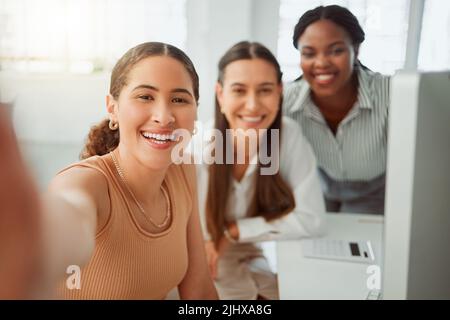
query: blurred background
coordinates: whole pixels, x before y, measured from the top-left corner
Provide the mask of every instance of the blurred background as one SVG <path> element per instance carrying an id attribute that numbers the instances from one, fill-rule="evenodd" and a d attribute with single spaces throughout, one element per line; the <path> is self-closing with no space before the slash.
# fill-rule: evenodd
<path id="1" fill-rule="evenodd" d="M 117 59 L 131 47 L 146 41 L 164 41 L 183 49 L 192 58 L 200 77 L 200 94 L 199 121 L 204 122 L 213 116 L 214 86 L 217 75 L 216 66 L 221 55 L 233 44 L 242 40 L 259 41 L 271 49 L 279 60 L 283 70 L 285 83 L 300 76 L 299 55 L 292 44 L 293 27 L 304 12 L 319 5 L 337 4 L 349 8 L 358 18 L 366 33 L 366 40 L 360 49 L 360 60 L 371 69 L 386 74 L 392 74 L 403 68 L 417 68 L 421 70 L 450 70 L 450 0 L 361 0 L 331 1 L 309 0 L 0 0 L 0 101 L 12 104 L 14 122 L 21 146 L 41 188 L 45 187 L 53 175 L 64 166 L 77 160 L 90 127 L 106 117 L 105 98 L 108 92 L 110 71 Z"/>

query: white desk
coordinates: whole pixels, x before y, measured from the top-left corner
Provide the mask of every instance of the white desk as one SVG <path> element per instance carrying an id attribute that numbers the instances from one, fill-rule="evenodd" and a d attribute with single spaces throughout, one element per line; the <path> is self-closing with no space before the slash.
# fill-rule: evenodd
<path id="1" fill-rule="evenodd" d="M 369 291 L 367 287 L 367 279 L 371 276 L 367 272 L 368 264 L 306 258 L 302 256 L 301 239 L 292 241 L 280 241 L 276 243 L 278 280 L 281 300 L 297 299 L 365 299 Z M 352 214 L 340 214 L 327 214 L 327 234 L 324 238 L 348 240 L 371 240 L 374 249 L 376 258 L 375 264 L 382 266 L 382 250 L 383 216 Z"/>

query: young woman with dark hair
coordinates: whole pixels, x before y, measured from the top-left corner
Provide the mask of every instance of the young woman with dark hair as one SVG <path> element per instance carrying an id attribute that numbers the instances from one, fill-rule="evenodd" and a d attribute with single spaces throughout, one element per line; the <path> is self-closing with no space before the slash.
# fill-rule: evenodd
<path id="1" fill-rule="evenodd" d="M 43 274 L 35 288 L 40 294 L 54 282 L 58 297 L 68 299 L 164 299 L 169 291 L 178 286 L 180 299 L 217 299 L 217 294 L 208 270 L 198 211 L 195 166 L 186 164 L 174 165 L 170 152 L 179 142 L 173 133 L 180 128 L 192 133 L 197 113 L 198 91 L 198 77 L 191 60 L 180 50 L 165 43 L 149 42 L 130 49 L 117 63 L 112 71 L 110 89 L 106 102 L 109 118 L 91 130 L 81 161 L 62 170 L 51 182 L 42 211 L 42 245 L 40 249 L 40 268 L 34 271 Z M 35 263 L 34 251 L 30 249 L 30 258 L 25 260 Z M 35 230 L 25 225 L 22 230 Z M 82 271 L 70 276 L 67 272 Z M 12 257 L 22 256 L 20 251 Z"/>
<path id="2" fill-rule="evenodd" d="M 199 188 L 199 209 L 206 242 L 205 246 L 210 269 L 220 297 L 224 299 L 278 299 L 276 276 L 271 271 L 258 242 L 268 240 L 291 239 L 319 235 L 323 230 L 324 205 L 316 170 L 316 163 L 312 150 L 304 138 L 299 127 L 292 120 L 282 117 L 282 74 L 277 60 L 267 48 L 258 43 L 240 42 L 229 49 L 220 60 L 218 81 L 216 87 L 215 123 L 212 127 L 219 131 L 225 143 L 221 144 L 216 140 L 210 141 L 208 134 L 204 145 L 214 147 L 216 154 L 226 155 L 231 149 L 234 156 L 233 163 L 224 162 L 200 165 L 197 171 Z M 267 168 L 268 164 L 263 162 L 259 156 L 261 149 L 271 150 L 270 157 L 279 159 L 279 169 L 269 174 L 264 174 L 262 169 Z M 257 148 L 252 149 L 250 139 L 238 144 L 239 134 L 251 138 L 251 132 L 255 133 Z M 273 130 L 279 130 L 280 141 L 270 135 Z M 237 160 L 239 152 L 244 156 L 241 164 Z M 227 131 L 231 133 L 231 139 L 226 140 Z"/>
<path id="3" fill-rule="evenodd" d="M 358 60 L 359 49 L 365 38 L 365 34 L 354 15 L 348 9 L 335 5 L 317 7 L 303 14 L 294 29 L 293 44 L 300 52 L 300 66 L 304 74 L 286 88 L 283 109 L 286 114 L 300 124 L 304 134 L 314 150 L 319 166 L 319 171 L 328 211 L 382 214 L 384 210 L 384 201 L 387 139 L 387 121 L 389 101 L 389 77 L 371 71 Z"/>

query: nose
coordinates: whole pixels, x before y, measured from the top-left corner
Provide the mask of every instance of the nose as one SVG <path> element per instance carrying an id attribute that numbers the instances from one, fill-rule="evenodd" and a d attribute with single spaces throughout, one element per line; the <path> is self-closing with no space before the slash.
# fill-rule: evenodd
<path id="1" fill-rule="evenodd" d="M 255 92 L 250 92 L 247 97 L 246 102 L 245 108 L 250 111 L 253 112 L 257 110 L 258 108 L 258 101 L 257 96 Z"/>
<path id="2" fill-rule="evenodd" d="M 167 103 L 163 102 L 160 102 L 152 107 L 151 114 L 152 112 L 152 121 L 158 124 L 163 127 L 168 126 L 173 123 L 175 122 L 175 118 L 170 107 Z"/>
<path id="3" fill-rule="evenodd" d="M 329 66 L 330 64 L 329 60 L 327 55 L 322 53 L 323 54 L 318 54 L 315 61 L 315 67 L 325 68 Z"/>

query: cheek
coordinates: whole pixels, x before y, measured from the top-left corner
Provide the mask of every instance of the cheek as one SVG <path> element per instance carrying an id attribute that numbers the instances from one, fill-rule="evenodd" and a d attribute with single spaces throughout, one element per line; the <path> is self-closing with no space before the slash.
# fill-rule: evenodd
<path id="1" fill-rule="evenodd" d="M 277 95 L 272 96 L 266 98 L 268 99 L 265 99 L 265 104 L 264 104 L 267 110 L 271 113 L 277 113 L 278 111 L 281 97 Z"/>
<path id="2" fill-rule="evenodd" d="M 312 79 L 312 77 L 310 75 L 312 67 L 312 62 L 306 62 L 303 60 L 301 60 L 300 66 L 303 73 L 303 77 L 308 81 L 311 81 Z"/>
<path id="3" fill-rule="evenodd" d="M 232 116 L 235 112 L 239 110 L 239 104 L 240 106 L 239 100 L 231 97 L 227 98 L 224 98 L 222 105 L 222 110 L 225 114 L 228 117 Z"/>
<path id="4" fill-rule="evenodd" d="M 179 128 L 188 129 L 186 130 L 192 131 L 194 127 L 197 113 L 197 107 L 190 107 L 192 108 L 180 109 L 176 110 L 174 113 Z"/>
<path id="5" fill-rule="evenodd" d="M 300 68 L 302 69 L 303 73 L 308 73 L 311 67 L 311 62 L 306 61 L 303 59 L 301 59 L 300 62 Z"/>
<path id="6" fill-rule="evenodd" d="M 144 109 L 133 105 L 129 105 L 125 104 L 126 105 L 121 105 L 119 111 L 119 123 L 121 126 L 126 128 L 135 126 L 136 125 L 140 122 L 146 121 L 147 115 Z"/>
<path id="7" fill-rule="evenodd" d="M 335 59 L 335 65 L 338 65 L 340 70 L 346 73 L 352 73 L 353 69 L 354 60 L 351 54 L 346 54 L 342 56 Z"/>
<path id="8" fill-rule="evenodd" d="M 227 122 L 231 124 L 235 122 L 234 119 L 236 118 L 235 113 L 230 110 L 223 110 L 224 116 L 226 118 Z"/>

